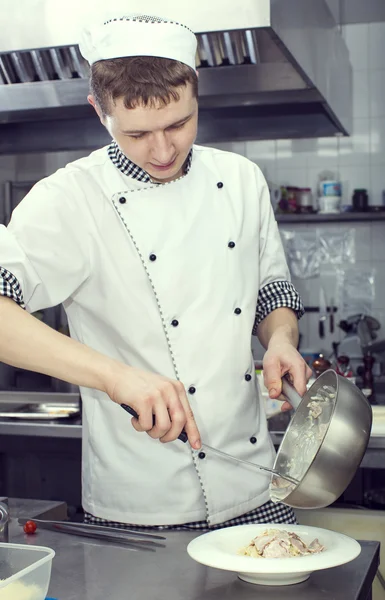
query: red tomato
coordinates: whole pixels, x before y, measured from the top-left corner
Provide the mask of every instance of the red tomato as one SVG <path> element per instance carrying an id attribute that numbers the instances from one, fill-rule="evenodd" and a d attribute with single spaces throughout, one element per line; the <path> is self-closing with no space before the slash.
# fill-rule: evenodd
<path id="1" fill-rule="evenodd" d="M 34 534 L 36 531 L 37 527 L 35 522 L 33 521 L 27 521 L 24 526 L 24 532 L 27 534 Z"/>

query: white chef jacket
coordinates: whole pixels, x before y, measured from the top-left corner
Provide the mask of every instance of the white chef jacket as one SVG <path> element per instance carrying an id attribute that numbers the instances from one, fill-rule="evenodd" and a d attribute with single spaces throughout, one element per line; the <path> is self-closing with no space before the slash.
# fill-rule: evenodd
<path id="1" fill-rule="evenodd" d="M 194 146 L 191 168 L 186 176 L 164 185 L 141 182 L 123 174 L 112 164 L 105 147 L 67 166 L 37 184 L 15 210 L 8 228 L 0 227 L 0 266 L 22 293 L 26 307 L 30 312 L 63 303 L 72 337 L 102 353 L 137 368 L 146 369 L 183 382 L 204 443 L 249 461 L 272 467 L 275 452 L 267 428 L 263 405 L 257 392 L 250 338 L 260 289 L 273 290 L 276 282 L 288 282 L 289 274 L 265 179 L 257 166 L 242 156 L 206 147 Z M 212 526 L 250 511 L 269 500 L 269 475 L 222 459 L 208 452 L 197 452 L 179 440 L 164 445 L 133 429 L 128 414 L 99 390 L 80 388 L 83 401 L 83 504 L 85 511 L 111 521 L 149 525 L 178 524 L 207 519 Z"/>

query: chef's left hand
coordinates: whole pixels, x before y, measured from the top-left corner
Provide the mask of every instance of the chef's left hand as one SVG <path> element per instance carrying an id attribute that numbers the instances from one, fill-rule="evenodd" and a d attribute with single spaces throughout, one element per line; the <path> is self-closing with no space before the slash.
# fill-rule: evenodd
<path id="1" fill-rule="evenodd" d="M 282 392 L 282 377 L 288 373 L 293 384 L 298 393 L 303 396 L 307 389 L 306 384 L 312 374 L 311 370 L 295 347 L 289 341 L 282 341 L 282 342 L 269 345 L 264 357 L 263 363 L 264 383 L 269 392 L 270 398 L 275 399 L 279 398 Z M 293 407 L 286 401 L 282 406 L 282 410 L 289 410 Z"/>

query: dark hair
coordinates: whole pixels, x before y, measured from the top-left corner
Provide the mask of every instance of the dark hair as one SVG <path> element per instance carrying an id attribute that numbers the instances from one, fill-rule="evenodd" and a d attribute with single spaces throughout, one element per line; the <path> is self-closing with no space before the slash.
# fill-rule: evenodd
<path id="1" fill-rule="evenodd" d="M 164 106 L 171 102 L 179 100 L 178 88 L 192 83 L 194 97 L 198 97 L 198 78 L 196 72 L 189 66 L 181 62 L 165 58 L 155 57 L 137 56 L 111 59 L 98 61 L 91 66 L 90 85 L 90 90 L 103 114 L 108 115 L 111 107 L 111 102 L 114 103 L 116 99 L 122 97 L 126 108 L 134 108 L 139 105 L 148 106 L 154 106 L 159 103 Z"/>

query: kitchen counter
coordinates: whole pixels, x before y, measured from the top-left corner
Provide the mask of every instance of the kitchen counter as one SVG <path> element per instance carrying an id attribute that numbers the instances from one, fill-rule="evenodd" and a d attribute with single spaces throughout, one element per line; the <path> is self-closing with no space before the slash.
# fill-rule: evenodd
<path id="1" fill-rule="evenodd" d="M 362 551 L 359 557 L 346 565 L 312 574 L 308 581 L 297 585 L 281 587 L 254 586 L 238 580 L 234 573 L 208 568 L 193 561 L 186 552 L 187 544 L 199 534 L 192 532 L 166 532 L 165 546 L 153 552 L 136 551 L 112 544 L 79 538 L 64 534 L 41 530 L 34 536 L 25 536 L 17 521 L 19 514 L 34 516 L 41 513 L 41 503 L 34 501 L 25 501 L 21 504 L 10 501 L 12 519 L 10 530 L 10 541 L 52 547 L 56 553 L 53 565 L 49 595 L 60 600 L 152 600 L 160 598 L 170 600 L 253 600 L 257 597 L 261 600 L 281 600 L 283 596 L 288 600 L 323 600 L 328 597 L 337 600 L 370 600 L 372 583 L 378 566 L 379 542 L 361 542 Z"/>
<path id="2" fill-rule="evenodd" d="M 44 422 L 3 419 L 0 420 L 0 435 L 20 435 L 45 437 L 78 438 L 82 438 L 82 425 L 81 418 L 56 421 L 55 420 Z M 385 449 L 385 436 L 376 436 L 370 438 L 368 448 L 380 450 Z M 284 431 L 269 431 L 274 444 L 278 447 L 283 437 Z"/>
<path id="3" fill-rule="evenodd" d="M 76 438 L 81 439 L 82 435 L 82 423 L 81 418 L 72 418 L 67 420 L 37 421 L 28 421 L 8 419 L 4 419 L 0 420 L 0 435 L 45 437 L 56 438 Z"/>

